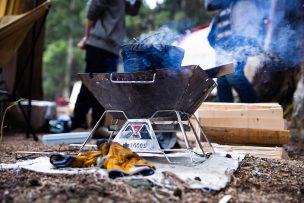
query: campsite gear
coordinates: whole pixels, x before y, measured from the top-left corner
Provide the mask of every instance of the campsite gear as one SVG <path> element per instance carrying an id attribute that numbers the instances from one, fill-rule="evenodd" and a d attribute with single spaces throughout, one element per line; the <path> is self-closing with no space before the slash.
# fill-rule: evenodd
<path id="1" fill-rule="evenodd" d="M 54 154 L 50 156 L 50 163 L 54 166 L 58 168 L 67 167 L 69 167 L 74 160 L 75 162 L 76 157 L 74 156 L 68 155 Z"/>
<path id="2" fill-rule="evenodd" d="M 42 140 L 43 144 L 52 144 L 56 145 L 65 144 L 79 144 L 84 142 L 87 137 L 90 133 L 91 132 L 87 131 L 85 132 L 73 132 L 65 133 L 49 134 L 43 135 Z"/>
<path id="3" fill-rule="evenodd" d="M 7 113 L 10 122 L 9 123 L 11 128 L 15 129 L 26 130 L 28 126 L 28 124 L 23 116 L 22 107 L 23 111 L 27 112 L 30 107 L 31 109 L 31 118 L 30 122 L 29 122 L 34 131 L 39 132 L 44 132 L 48 131 L 48 124 L 49 120 L 52 120 L 56 118 L 56 106 L 55 102 L 46 101 L 40 100 L 32 100 L 31 102 L 31 106 L 29 106 L 29 102 L 28 100 L 24 100 L 24 101 L 19 102 L 18 106 L 22 108 L 13 108 L 9 111 Z"/>
<path id="4" fill-rule="evenodd" d="M 28 12 L 18 15 L 8 16 L 4 16 L 0 17 L 0 45 L 1 43 L 0 50 L 0 67 L 8 63 L 14 55 L 16 51 L 19 47 L 34 23 L 43 17 L 45 17 L 50 7 L 50 2 L 46 1 L 38 7 Z"/>
<path id="5" fill-rule="evenodd" d="M 72 125 L 70 118 L 68 117 L 64 117 L 60 118 L 60 116 L 58 119 L 54 119 L 49 121 L 49 132 L 52 133 L 65 133 L 70 131 L 71 129 L 71 123 Z"/>
<path id="6" fill-rule="evenodd" d="M 78 156 L 76 152 L 72 153 L 69 155 L 62 155 L 57 153 L 50 156 L 50 162 L 53 166 L 57 168 L 70 167 L 81 168 L 86 167 L 90 167 L 96 165 L 96 160 L 97 162 L 98 157 L 102 156 L 102 152 L 100 151 L 87 151 L 89 152 L 84 152 L 79 155 Z"/>
<path id="7" fill-rule="evenodd" d="M 199 136 L 189 118 L 193 117 L 199 129 L 199 133 L 203 135 L 212 149 L 212 147 L 199 122 L 194 113 L 201 104 L 207 97 L 216 84 L 210 76 L 220 76 L 234 72 L 233 64 L 227 64 L 209 70 L 208 72 L 195 65 L 183 67 L 179 69 L 160 69 L 130 73 L 102 73 L 78 74 L 84 84 L 92 93 L 100 103 L 106 110 L 97 123 L 78 152 L 79 154 L 87 142 L 91 137 L 102 119 L 106 113 L 110 113 L 113 119 L 124 119 L 126 121 L 115 137 L 114 141 L 126 146 L 135 152 L 142 153 L 159 153 L 165 156 L 169 163 L 173 163 L 165 153 L 170 150 L 162 149 L 157 141 L 155 134 L 156 127 L 161 127 L 158 132 L 172 132 L 181 131 L 186 144 L 186 149 L 178 149 L 179 151 L 186 152 L 189 156 L 191 163 L 200 163 L 206 159 L 206 155 L 199 141 Z M 198 161 L 194 160 L 194 156 L 193 147 L 189 144 L 189 139 L 186 133 L 186 128 L 193 131 L 196 140 L 199 145 L 201 160 Z M 169 124 L 156 123 L 165 121 L 170 122 Z M 170 151 L 177 151 L 177 149 L 173 149 Z M 109 140 L 113 139 L 110 136 Z M 155 124 L 155 127 L 151 125 Z M 106 93 L 111 92 L 111 94 Z"/>
<path id="8" fill-rule="evenodd" d="M 28 159 L 32 159 L 36 157 L 43 156 L 48 156 L 54 154 L 54 151 L 39 151 L 41 152 L 37 151 L 16 151 L 15 154 L 15 158 L 16 160 L 25 159 L 25 160 Z M 65 154 L 69 152 L 71 152 L 71 150 L 61 150 L 61 151 L 57 153 L 60 154 Z"/>
<path id="9" fill-rule="evenodd" d="M 98 149 L 100 149 L 102 144 L 104 144 L 108 142 L 108 139 L 97 139 L 96 141 L 96 145 Z"/>
<path id="10" fill-rule="evenodd" d="M 162 150 L 163 149 L 171 149 L 176 145 L 177 141 L 176 133 L 172 132 L 165 132 L 161 133 L 155 133 L 157 140 Z"/>
<path id="11" fill-rule="evenodd" d="M 180 69 L 182 60 L 184 56 L 184 50 L 181 48 L 175 46 L 162 44 L 154 44 L 136 43 L 131 44 L 123 45 L 121 54 L 123 59 L 124 66 L 125 72 L 133 72 L 149 70 L 162 69 L 169 68 Z"/>
<path id="12" fill-rule="evenodd" d="M 129 149 L 117 143 L 114 142 L 110 144 L 102 144 L 101 147 L 102 154 L 107 157 L 104 162 L 103 164 L 109 173 L 109 178 L 113 178 L 132 175 L 143 175 L 145 176 L 154 174 L 155 167 L 153 164 L 149 163 L 142 158 L 141 158 L 134 152 L 133 152 Z"/>
<path id="13" fill-rule="evenodd" d="M 213 79 L 207 74 L 212 72 L 212 76 L 220 77 L 222 74 L 216 75 L 215 72 L 221 73 L 221 69 L 226 70 L 225 74 L 233 73 L 233 64 L 227 64 L 205 71 L 196 65 L 182 67 L 180 70 L 172 69 L 158 69 L 154 71 L 145 71 L 133 73 L 85 73 L 79 74 L 80 79 L 92 93 L 103 107 L 107 110 L 123 111 L 129 119 L 144 118 L 150 118 L 156 111 L 161 110 L 173 109 L 179 111 L 192 115 L 195 111 L 206 98 L 210 92 L 216 85 Z M 111 113 L 114 119 L 119 118 L 124 118 L 123 114 Z M 111 92 L 111 94 L 107 94 L 107 92 Z"/>
<path id="14" fill-rule="evenodd" d="M 1 14 L 0 21 L 0 68 L 9 63 L 9 62 L 16 53 L 16 52 L 26 37 L 28 33 L 32 28 L 33 25 L 37 24 L 37 21 L 42 20 L 37 26 L 37 30 L 34 28 L 32 35 L 32 45 L 28 52 L 27 57 L 25 57 L 23 62 L 25 62 L 23 68 L 19 73 L 24 73 L 27 66 L 29 66 L 29 62 L 37 65 L 39 64 L 34 62 L 34 54 L 38 39 L 41 39 L 41 32 L 45 22 L 50 6 L 50 1 L 45 1 L 44 3 L 32 10 L 22 14 L 18 15 L 3 16 L 1 15 L 12 14 L 12 9 L 8 9 L 7 3 L 4 3 Z M 35 141 L 39 141 L 35 131 L 31 125 L 31 111 L 32 91 L 32 87 L 33 86 L 29 85 L 28 100 L 29 107 L 26 114 L 24 110 L 16 93 L 24 75 L 25 74 L 18 74 L 12 92 L 9 92 L 1 90 L 1 94 L 8 96 L 8 100 L 13 101 L 17 101 L 18 105 L 22 112 L 22 115 L 27 125 L 27 137 L 31 133 Z M 28 80 L 32 82 L 34 64 L 28 71 L 30 75 Z"/>
<path id="15" fill-rule="evenodd" d="M 162 149 L 172 149 L 175 145 L 176 147 L 177 140 L 176 133 L 174 132 L 162 132 L 165 131 L 172 131 L 177 130 L 176 126 L 172 126 L 171 129 L 159 128 L 161 126 L 159 125 L 152 124 L 154 131 L 161 131 L 157 133 L 155 133 L 157 140 L 159 144 Z M 123 126 L 116 125 L 110 125 L 109 127 L 109 131 L 114 131 L 112 132 L 119 131 L 122 127 Z M 167 125 L 165 126 L 167 127 L 169 126 Z M 166 125 L 162 125 L 164 126 Z"/>
<path id="16" fill-rule="evenodd" d="M 111 132 L 110 131 L 109 132 L 107 128 L 102 126 L 102 127 L 97 128 L 93 135 L 93 138 L 97 139 L 104 138 L 109 138 L 111 136 Z"/>
<path id="17" fill-rule="evenodd" d="M 107 169 L 110 178 L 114 178 L 119 177 L 133 175 L 143 175 L 145 176 L 154 174 L 155 166 L 152 164 L 147 162 L 129 149 L 120 145 L 121 144 L 115 143 L 102 143 L 100 146 L 100 151 L 94 151 L 84 152 L 80 154 L 75 153 L 75 152 L 68 155 L 64 155 L 57 153 L 50 156 L 50 162 L 54 167 L 58 168 L 71 167 L 76 168 L 80 168 L 94 166 L 104 167 Z"/>

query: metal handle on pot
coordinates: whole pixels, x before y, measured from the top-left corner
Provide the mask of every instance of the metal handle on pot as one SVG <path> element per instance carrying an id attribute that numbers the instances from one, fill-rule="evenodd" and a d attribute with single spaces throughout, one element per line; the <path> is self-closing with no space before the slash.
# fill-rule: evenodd
<path id="1" fill-rule="evenodd" d="M 155 81 L 156 73 L 153 74 L 153 77 L 151 81 L 123 81 L 113 80 L 113 75 L 111 72 L 110 77 L 110 81 L 113 83 L 120 83 L 125 84 L 125 83 L 129 84 L 133 83 L 140 84 L 147 84 L 154 83 Z"/>

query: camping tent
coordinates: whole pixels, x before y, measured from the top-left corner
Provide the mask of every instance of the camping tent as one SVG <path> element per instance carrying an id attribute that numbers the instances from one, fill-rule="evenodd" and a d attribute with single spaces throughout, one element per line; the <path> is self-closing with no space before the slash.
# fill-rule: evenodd
<path id="1" fill-rule="evenodd" d="M 203 69 L 207 69 L 215 66 L 215 54 L 214 49 L 210 46 L 208 41 L 207 38 L 209 31 L 210 30 L 208 26 L 203 26 L 195 29 L 186 34 L 183 38 L 175 42 L 174 45 L 175 45 L 184 49 L 185 50 L 185 54 L 184 58 L 182 62 L 182 65 L 200 65 Z"/>
<path id="2" fill-rule="evenodd" d="M 23 14 L 10 16 L 4 16 L 0 17 L 0 45 L 1 43 L 0 50 L 0 67 L 8 63 L 9 61 L 14 55 L 17 50 L 21 44 L 34 23 L 42 17 L 45 13 L 49 6 L 49 2 L 45 2 L 45 3 L 41 5 L 37 8 Z"/>

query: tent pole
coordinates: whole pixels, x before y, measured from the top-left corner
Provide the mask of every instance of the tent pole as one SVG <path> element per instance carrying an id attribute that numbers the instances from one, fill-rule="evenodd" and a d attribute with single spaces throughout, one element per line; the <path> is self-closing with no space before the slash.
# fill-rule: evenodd
<path id="1" fill-rule="evenodd" d="M 32 47 L 33 51 L 31 57 L 29 75 L 29 79 L 28 98 L 28 107 L 27 111 L 28 117 L 29 122 L 31 122 L 32 112 L 32 95 L 33 73 L 34 69 L 35 53 L 36 44 L 35 42 L 35 38 L 37 27 L 37 22 L 35 22 L 33 26 L 32 37 Z M 35 141 L 37 138 L 34 131 L 32 130 L 31 129 L 31 125 L 27 125 L 26 137 L 29 137 L 30 131 L 32 131 Z M 34 8 L 38 7 L 38 0 L 33 0 L 33 2 Z M 36 40 L 38 40 L 38 36 Z"/>
<path id="2" fill-rule="evenodd" d="M 30 63 L 30 69 L 29 73 L 30 79 L 29 83 L 28 96 L 28 105 L 27 114 L 25 114 L 25 109 L 24 111 L 22 104 L 18 104 L 20 108 L 25 120 L 27 124 L 27 129 L 26 136 L 29 137 L 29 131 L 32 134 L 35 141 L 38 141 L 38 138 L 34 130 L 31 125 L 32 95 L 32 83 L 34 67 L 35 52 L 35 48 L 39 37 L 41 33 L 47 17 L 49 10 L 47 10 L 44 15 L 40 26 L 36 35 L 37 26 L 37 22 L 33 25 L 32 44 L 29 55 L 28 55 L 27 59 L 24 64 L 22 69 L 21 72 L 20 76 L 14 86 L 13 91 L 13 97 L 17 97 L 16 93 L 20 83 L 21 79 L 22 76 L 25 70 L 29 63 Z M 36 8 L 38 5 L 38 0 L 34 0 L 33 2 Z"/>

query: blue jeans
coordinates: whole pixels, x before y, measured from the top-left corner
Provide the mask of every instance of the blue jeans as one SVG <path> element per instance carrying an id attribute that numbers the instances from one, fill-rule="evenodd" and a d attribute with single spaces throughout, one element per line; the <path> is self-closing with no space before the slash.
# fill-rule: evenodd
<path id="1" fill-rule="evenodd" d="M 236 71 L 235 73 L 218 78 L 217 83 L 217 101 L 220 102 L 232 102 L 234 101 L 232 92 L 232 88 L 235 89 L 238 94 L 239 97 L 241 102 L 248 103 L 252 103 L 257 102 L 257 94 L 255 90 L 252 85 L 245 76 L 244 74 L 244 70 L 245 62 L 237 62 L 235 69 Z"/>

